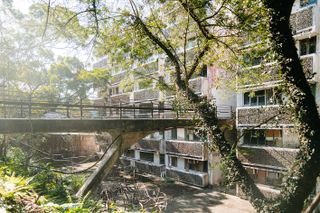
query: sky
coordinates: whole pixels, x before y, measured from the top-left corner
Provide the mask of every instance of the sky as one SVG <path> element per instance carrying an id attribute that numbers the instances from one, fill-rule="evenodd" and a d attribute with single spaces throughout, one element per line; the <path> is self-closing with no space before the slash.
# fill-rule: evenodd
<path id="1" fill-rule="evenodd" d="M 21 12 L 26 13 L 28 12 L 28 9 L 33 2 L 32 0 L 14 0 L 13 3 L 14 7 L 21 11 Z"/>
<path id="2" fill-rule="evenodd" d="M 77 56 L 85 65 L 90 67 L 94 62 L 94 60 L 91 54 L 90 53 L 90 48 L 84 49 L 77 48 L 77 49 L 64 48 L 68 46 L 67 44 L 55 44 L 55 46 L 53 50 L 56 55 L 69 56 Z M 17 9 L 21 11 L 22 13 L 27 14 L 30 6 L 34 3 L 38 2 L 47 3 L 48 3 L 48 0 L 13 0 L 13 6 Z M 79 3 L 75 0 L 51 0 L 51 4 L 62 4 L 70 8 L 75 7 L 79 7 Z M 122 7 L 125 5 L 126 0 L 107 0 L 106 3 L 113 8 Z"/>

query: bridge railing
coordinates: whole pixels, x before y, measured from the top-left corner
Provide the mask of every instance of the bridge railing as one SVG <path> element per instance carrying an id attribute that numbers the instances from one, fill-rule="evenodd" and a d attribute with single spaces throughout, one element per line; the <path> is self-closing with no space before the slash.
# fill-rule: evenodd
<path id="1" fill-rule="evenodd" d="M 99 105 L 81 104 L 71 104 L 66 102 L 62 103 L 35 102 L 8 100 L 0 100 L 0 118 L 32 118 L 55 119 L 136 119 L 153 118 L 157 119 L 178 118 L 192 118 L 194 114 L 193 110 L 176 111 L 172 106 L 161 103 L 154 102 L 144 103 L 130 103 L 115 105 Z"/>

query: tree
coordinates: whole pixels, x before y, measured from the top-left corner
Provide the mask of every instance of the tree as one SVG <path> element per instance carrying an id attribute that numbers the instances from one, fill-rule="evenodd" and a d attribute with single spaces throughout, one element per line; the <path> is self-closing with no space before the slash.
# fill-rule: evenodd
<path id="1" fill-rule="evenodd" d="M 109 44 L 108 35 L 116 39 L 117 48 L 121 47 L 120 51 L 111 48 L 110 54 L 116 61 L 126 59 L 126 66 L 130 68 L 130 60 L 144 61 L 152 53 L 156 52 L 163 53 L 167 56 L 174 71 L 175 83 L 180 92 L 188 99 L 201 121 L 200 125 L 209 133 L 211 148 L 218 151 L 221 155 L 229 174 L 233 176 L 233 181 L 239 184 L 242 190 L 256 209 L 261 212 L 300 212 L 306 199 L 315 185 L 316 179 L 320 171 L 318 164 L 320 156 L 319 152 L 320 148 L 317 144 L 319 139 L 319 117 L 315 102 L 298 57 L 289 25 L 289 19 L 293 1 L 288 2 L 282 1 L 235 1 L 216 1 L 214 5 L 207 1 L 178 0 L 183 10 L 175 10 L 175 2 L 157 2 L 149 1 L 148 3 L 155 6 L 147 8 L 141 8 L 131 1 L 131 11 L 122 11 L 122 16 L 113 22 L 111 34 L 109 28 L 96 27 L 101 30 L 102 38 L 99 42 Z M 258 26 L 268 27 L 269 31 L 264 35 L 271 35 L 268 39 L 276 54 L 275 58 L 280 66 L 290 100 L 290 104 L 294 110 L 300 137 L 300 151 L 295 165 L 290 171 L 284 182 L 281 195 L 277 200 L 267 200 L 255 185 L 237 158 L 233 147 L 226 141 L 217 124 L 214 107 L 207 100 L 196 95 L 188 85 L 188 81 L 192 75 L 198 71 L 202 63 L 214 62 L 218 60 L 204 60 L 215 52 L 215 48 L 219 49 L 219 53 L 225 57 L 231 52 L 235 51 L 232 44 L 243 33 L 248 32 L 253 35 L 251 31 L 255 29 L 255 21 L 262 18 L 262 25 L 258 21 Z M 186 46 L 193 33 L 197 39 L 197 50 L 192 65 L 188 64 Z M 95 14 L 94 23 L 99 23 L 100 18 L 99 14 L 104 8 L 95 1 L 89 2 Z M 152 50 L 146 54 L 140 51 L 150 46 Z M 183 47 L 183 51 L 179 52 L 177 47 Z M 128 32 L 137 32 L 129 36 Z M 169 23 L 174 27 L 168 28 Z M 140 40 L 143 45 L 139 45 Z"/>

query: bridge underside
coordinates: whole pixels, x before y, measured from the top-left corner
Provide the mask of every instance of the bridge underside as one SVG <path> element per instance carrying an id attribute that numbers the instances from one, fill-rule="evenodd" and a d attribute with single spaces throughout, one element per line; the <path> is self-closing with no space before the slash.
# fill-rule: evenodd
<path id="1" fill-rule="evenodd" d="M 59 119 L 61 120 L 53 119 L 0 119 L 0 134 L 28 133 L 48 133 L 71 132 L 106 132 L 121 131 L 128 132 L 151 131 L 163 130 L 171 128 L 181 127 L 185 127 L 194 125 L 194 121 L 190 119 L 117 119 L 111 120 L 73 119 Z"/>
<path id="2" fill-rule="evenodd" d="M 31 133 L 47 133 L 82 132 L 106 132 L 110 133 L 114 141 L 101 160 L 96 170 L 86 181 L 77 194 L 80 197 L 97 188 L 102 180 L 104 179 L 120 156 L 132 145 L 138 142 L 144 137 L 156 131 L 180 127 L 185 127 L 194 125 L 194 121 L 190 119 L 129 119 L 99 120 L 67 119 L 63 120 L 51 119 L 0 119 L 0 134 Z"/>

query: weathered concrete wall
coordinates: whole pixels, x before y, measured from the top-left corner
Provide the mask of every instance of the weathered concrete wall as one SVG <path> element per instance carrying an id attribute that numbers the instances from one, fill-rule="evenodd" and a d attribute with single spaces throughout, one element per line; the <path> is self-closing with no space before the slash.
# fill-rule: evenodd
<path id="1" fill-rule="evenodd" d="M 244 163 L 251 164 L 257 164 L 262 165 L 282 168 L 286 168 L 290 166 L 294 160 L 299 150 L 295 149 L 283 148 L 272 147 L 248 146 L 243 145 L 238 148 L 238 156 L 240 160 Z"/>
<path id="2" fill-rule="evenodd" d="M 82 156 L 95 155 L 99 150 L 99 146 L 96 142 L 96 135 L 94 134 L 84 134 L 78 133 L 80 134 L 50 134 L 46 137 L 47 141 L 41 145 L 41 149 L 51 154 L 60 154 L 64 156 L 62 157 L 69 157 Z"/>

